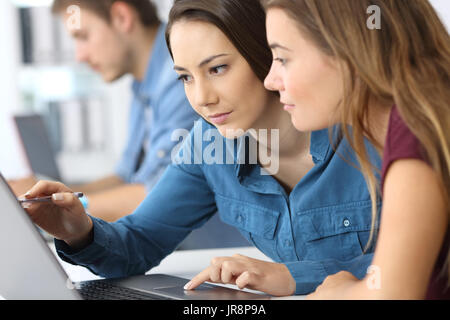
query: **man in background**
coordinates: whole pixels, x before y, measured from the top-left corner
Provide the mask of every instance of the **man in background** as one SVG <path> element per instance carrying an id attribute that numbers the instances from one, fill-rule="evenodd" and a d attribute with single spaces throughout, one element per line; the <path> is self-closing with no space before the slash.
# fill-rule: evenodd
<path id="1" fill-rule="evenodd" d="M 165 24 L 160 21 L 154 4 L 147 0 L 54 0 L 52 11 L 64 19 L 66 27 L 76 43 L 76 57 L 79 62 L 87 63 L 94 70 L 99 73 L 106 82 L 112 82 L 129 73 L 134 79 L 132 86 L 133 97 L 129 117 L 128 141 L 114 175 L 83 185 L 71 186 L 74 191 L 84 192 L 88 200 L 88 213 L 107 221 L 114 221 L 133 212 L 157 182 L 171 161 L 171 151 L 177 142 L 171 141 L 171 134 L 176 129 L 185 129 L 190 130 L 198 117 L 191 107 L 185 96 L 184 88 L 173 69 L 173 63 L 165 43 Z M 9 181 L 17 196 L 24 193 L 37 181 L 33 176 L 19 181 Z M 74 21 L 78 14 L 80 21 Z"/>

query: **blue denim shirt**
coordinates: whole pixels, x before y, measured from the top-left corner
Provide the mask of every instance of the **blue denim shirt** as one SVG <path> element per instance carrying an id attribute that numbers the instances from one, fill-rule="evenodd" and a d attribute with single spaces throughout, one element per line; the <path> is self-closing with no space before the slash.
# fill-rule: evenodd
<path id="1" fill-rule="evenodd" d="M 154 42 L 146 74 L 142 82 L 134 80 L 132 86 L 133 98 L 129 116 L 127 142 L 120 161 L 116 169 L 116 174 L 128 183 L 137 183 L 146 185 L 147 192 L 151 190 L 171 162 L 171 151 L 175 144 L 171 139 L 171 135 L 174 130 L 182 128 L 190 130 L 198 117 L 190 105 L 186 97 L 183 84 L 177 80 L 177 75 L 173 68 L 173 62 L 166 45 L 165 36 L 166 24 L 161 24 Z M 145 157 L 137 171 L 140 154 L 143 146 L 146 150 Z"/>
<path id="2" fill-rule="evenodd" d="M 329 142 L 329 130 L 312 132 L 310 150 L 315 165 L 288 195 L 274 177 L 262 174 L 260 165 L 235 160 L 243 158 L 242 154 L 250 149 L 244 137 L 234 140 L 228 140 L 221 137 L 216 128 L 201 119 L 196 125 L 175 159 L 153 190 L 134 213 L 114 223 L 108 223 L 94 218 L 94 240 L 89 246 L 78 252 L 73 252 L 64 242 L 56 240 L 57 253 L 66 261 L 88 267 L 92 272 L 107 277 L 120 277 L 141 274 L 158 265 L 162 259 L 172 252 L 190 231 L 201 226 L 217 211 L 223 221 L 237 228 L 249 241 L 270 258 L 287 266 L 296 282 L 296 294 L 306 294 L 313 291 L 329 275 L 345 269 L 359 278 L 363 278 L 373 257 L 373 246 L 364 254 L 371 227 L 371 202 L 364 178 L 360 172 L 334 152 Z M 199 160 L 203 154 L 217 155 L 221 148 L 211 148 L 210 141 L 219 141 L 223 146 L 224 159 L 233 158 L 235 163 L 209 164 Z M 340 140 L 336 150 L 346 157 L 350 151 L 347 140 Z M 370 145 L 371 158 L 380 166 L 380 159 Z"/>

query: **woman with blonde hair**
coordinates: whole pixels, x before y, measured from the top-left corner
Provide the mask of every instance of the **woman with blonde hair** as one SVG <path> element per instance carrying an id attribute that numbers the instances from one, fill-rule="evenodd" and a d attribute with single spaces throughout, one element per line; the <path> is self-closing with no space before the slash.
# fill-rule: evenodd
<path id="1" fill-rule="evenodd" d="M 272 68 L 265 82 L 267 88 L 280 92 L 280 98 L 298 130 L 303 131 L 322 129 L 340 123 L 344 136 L 348 138 L 358 158 L 358 164 L 365 177 L 371 194 L 373 222 L 377 212 L 377 197 L 383 198 L 380 227 L 371 272 L 360 281 L 347 271 L 328 276 L 309 298 L 322 299 L 446 299 L 450 298 L 449 280 L 450 268 L 449 259 L 450 127 L 450 36 L 430 3 L 425 0 L 319 0 L 270 0 L 266 2 L 268 40 L 274 56 Z M 364 136 L 373 143 L 383 157 L 382 171 L 378 173 L 368 158 L 364 142 Z M 377 174 L 381 174 L 381 184 L 377 184 Z M 376 239 L 373 231 L 370 239 Z"/>

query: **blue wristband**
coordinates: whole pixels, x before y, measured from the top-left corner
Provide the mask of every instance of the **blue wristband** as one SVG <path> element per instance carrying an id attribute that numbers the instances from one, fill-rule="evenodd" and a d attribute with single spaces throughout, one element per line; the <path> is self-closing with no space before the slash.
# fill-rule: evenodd
<path id="1" fill-rule="evenodd" d="M 86 195 L 82 196 L 84 197 L 79 198 L 79 199 L 83 206 L 87 211 L 89 204 L 89 203 L 88 199 Z"/>

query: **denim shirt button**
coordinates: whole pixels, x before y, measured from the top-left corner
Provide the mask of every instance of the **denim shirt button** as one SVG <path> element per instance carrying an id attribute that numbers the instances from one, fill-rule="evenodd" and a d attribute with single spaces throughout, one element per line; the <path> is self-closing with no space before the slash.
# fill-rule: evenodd
<path id="1" fill-rule="evenodd" d="M 237 218 L 237 222 L 241 223 L 243 220 L 243 219 L 242 215 L 238 215 Z"/>
<path id="2" fill-rule="evenodd" d="M 286 247 L 290 247 L 291 245 L 291 241 L 289 240 L 285 240 L 284 244 L 285 244 Z"/>
<path id="3" fill-rule="evenodd" d="M 346 218 L 343 222 L 343 224 L 345 227 L 349 227 L 350 225 L 350 221 L 347 219 Z"/>

